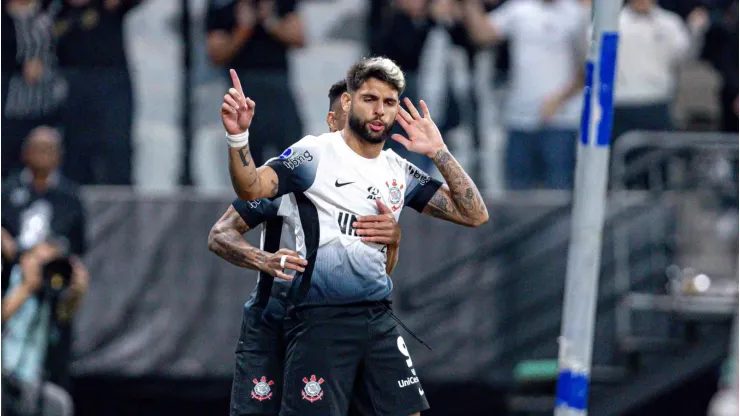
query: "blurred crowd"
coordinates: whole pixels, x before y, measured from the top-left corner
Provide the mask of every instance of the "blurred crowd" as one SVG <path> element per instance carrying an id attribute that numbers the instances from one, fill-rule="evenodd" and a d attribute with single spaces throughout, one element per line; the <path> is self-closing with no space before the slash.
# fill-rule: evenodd
<path id="1" fill-rule="evenodd" d="M 134 93 L 124 37 L 126 18 L 144 0 L 2 0 L 2 186 L 3 328 L 3 381 L 14 389 L 3 389 L 4 403 L 15 403 L 19 413 L 44 409 L 43 414 L 72 414 L 71 403 L 67 392 L 71 317 L 87 289 L 87 273 L 80 257 L 85 251 L 85 215 L 77 185 L 132 185 Z M 364 55 L 384 55 L 396 61 L 406 73 L 407 87 L 404 95 L 416 101 L 421 99 L 422 55 L 433 31 L 445 31 L 454 49 L 466 58 L 465 72 L 474 73 L 480 51 L 492 51 L 494 75 L 489 81 L 503 115 L 496 120 L 504 134 L 501 162 L 506 189 L 570 189 L 573 185 L 577 133 L 580 125 L 585 60 L 589 45 L 591 4 L 588 0 L 370 0 L 364 22 Z M 671 131 L 697 128 L 690 125 L 676 125 L 672 115 L 682 65 L 698 59 L 711 64 L 722 84 L 716 98 L 721 112 L 713 128 L 730 133 L 738 133 L 738 0 L 627 0 L 621 12 L 613 139 L 631 130 Z M 258 103 L 259 112 L 250 129 L 252 156 L 260 165 L 275 152 L 290 145 L 307 133 L 290 79 L 290 51 L 307 45 L 305 18 L 300 12 L 298 0 L 208 0 L 205 20 L 207 57 L 226 77 L 228 67 L 236 69 L 247 94 Z M 460 95 L 448 61 L 436 62 L 442 74 L 436 89 L 448 92 L 436 119 L 444 136 L 464 123 L 470 126 L 469 156 L 473 154 L 468 171 L 480 183 L 485 135 L 480 133 L 482 97 L 471 83 Z M 424 170 L 433 170 L 432 162 L 389 141 L 388 146 Z M 53 284 L 55 275 L 62 276 L 62 283 Z"/>
<path id="2" fill-rule="evenodd" d="M 583 0 L 371 0 L 365 15 L 365 54 L 384 55 L 396 61 L 406 73 L 408 85 L 405 95 L 420 100 L 420 65 L 431 31 L 446 30 L 453 47 L 468 56 L 467 72 L 473 73 L 479 51 L 494 51 L 495 78 L 490 80 L 503 116 L 496 119 L 504 135 L 501 162 L 506 189 L 563 188 L 572 187 L 584 78 L 583 64 L 590 37 L 591 1 Z M 64 155 L 59 172 L 77 184 L 132 185 L 134 95 L 124 39 L 125 18 L 142 0 L 4 0 L 2 11 L 2 178 L 22 171 L 22 144 L 32 129 L 46 124 L 57 129 L 63 137 Z M 675 125 L 672 116 L 681 66 L 698 58 L 712 64 L 722 84 L 717 98 L 722 118 L 713 124 L 723 131 L 738 132 L 738 14 L 735 0 L 627 0 L 620 14 L 620 33 L 613 138 L 631 130 L 673 130 L 693 127 Z M 207 57 L 219 69 L 235 68 L 261 112 L 251 129 L 253 152 L 258 163 L 307 134 L 289 77 L 289 51 L 306 45 L 306 28 L 297 0 L 208 0 L 205 20 Z M 482 144 L 487 134 L 480 132 L 481 95 L 472 86 L 462 94 L 447 94 L 437 119 L 444 134 L 464 123 L 472 126 L 468 152 L 474 156 L 469 170 L 480 179 Z M 430 161 L 391 142 L 387 145 L 425 170 L 433 170 Z M 436 88 L 449 92 L 455 82 L 445 62 L 438 62 L 444 75 Z"/>

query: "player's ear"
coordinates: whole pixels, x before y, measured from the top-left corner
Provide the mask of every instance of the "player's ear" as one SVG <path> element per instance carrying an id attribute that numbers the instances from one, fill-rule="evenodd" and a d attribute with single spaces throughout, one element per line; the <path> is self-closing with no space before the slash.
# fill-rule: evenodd
<path id="1" fill-rule="evenodd" d="M 341 102 L 342 108 L 345 112 L 349 112 L 350 107 L 351 103 L 352 97 L 349 92 L 346 92 L 342 94 L 341 98 Z"/>
<path id="2" fill-rule="evenodd" d="M 336 115 L 334 111 L 329 111 L 327 114 L 326 118 L 326 122 L 330 132 L 334 132 L 337 130 L 335 126 L 336 122 Z"/>

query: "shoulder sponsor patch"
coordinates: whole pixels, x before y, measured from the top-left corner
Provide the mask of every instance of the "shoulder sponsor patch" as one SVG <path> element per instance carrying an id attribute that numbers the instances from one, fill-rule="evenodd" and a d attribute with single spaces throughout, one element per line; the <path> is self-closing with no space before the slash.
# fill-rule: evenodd
<path id="1" fill-rule="evenodd" d="M 419 182 L 419 184 L 423 186 L 424 185 L 430 181 L 430 176 L 429 176 L 418 169 L 411 165 L 408 165 L 408 171 L 409 175 Z"/>
<path id="2" fill-rule="evenodd" d="M 290 149 L 289 149 L 280 156 L 283 161 L 284 166 L 291 170 L 295 169 L 301 165 L 307 162 L 311 162 L 314 158 L 310 152 L 306 150 L 302 153 L 295 153 L 291 152 L 284 160 L 283 157 Z"/>

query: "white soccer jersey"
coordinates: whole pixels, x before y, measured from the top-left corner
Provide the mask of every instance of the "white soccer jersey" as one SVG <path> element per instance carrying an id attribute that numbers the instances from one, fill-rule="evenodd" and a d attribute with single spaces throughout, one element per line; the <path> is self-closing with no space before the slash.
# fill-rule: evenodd
<path id="1" fill-rule="evenodd" d="M 442 184 L 390 150 L 384 150 L 376 159 L 367 159 L 354 152 L 345 142 L 340 132 L 313 136 L 307 136 L 285 151 L 280 157 L 266 162 L 279 176 L 278 197 L 283 195 L 278 214 L 285 218 L 287 223 L 293 224 L 296 240 L 296 250 L 308 260 L 306 271 L 295 279 L 291 293 L 293 305 L 320 304 L 343 304 L 388 299 L 393 284 L 386 272 L 386 246 L 379 244 L 362 242 L 353 225 L 358 216 L 379 214 L 375 200 L 379 199 L 389 207 L 398 221 L 403 206 L 408 206 L 420 212 Z"/>

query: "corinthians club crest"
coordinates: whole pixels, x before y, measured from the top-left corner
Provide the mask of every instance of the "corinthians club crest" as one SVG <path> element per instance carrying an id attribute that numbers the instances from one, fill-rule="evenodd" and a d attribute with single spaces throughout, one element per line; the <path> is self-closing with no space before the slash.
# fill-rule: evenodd
<path id="1" fill-rule="evenodd" d="M 256 378 L 252 380 L 255 385 L 251 394 L 252 398 L 261 401 L 267 400 L 272 397 L 271 386 L 275 384 L 272 380 L 268 381 L 264 375 L 259 380 Z"/>
<path id="2" fill-rule="evenodd" d="M 402 207 L 404 194 L 403 193 L 404 184 L 399 187 L 396 179 L 393 179 L 391 183 L 385 182 L 389 190 L 389 201 L 391 205 L 391 210 L 396 211 Z"/>
<path id="3" fill-rule="evenodd" d="M 307 400 L 312 403 L 322 399 L 323 393 L 321 386 L 325 380 L 322 378 L 317 379 L 315 375 L 311 375 L 310 379 L 304 377 L 302 380 L 305 384 L 303 389 L 302 394 L 303 399 Z"/>

